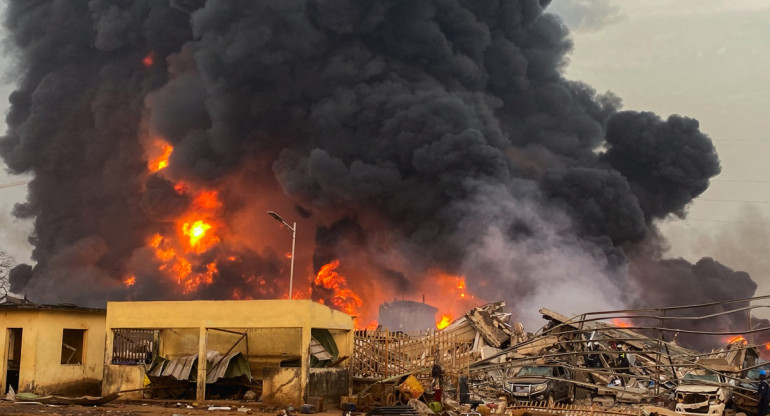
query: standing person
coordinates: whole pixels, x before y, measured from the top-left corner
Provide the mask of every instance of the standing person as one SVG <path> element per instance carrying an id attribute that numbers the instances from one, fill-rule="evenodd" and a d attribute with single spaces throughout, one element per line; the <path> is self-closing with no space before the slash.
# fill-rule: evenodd
<path id="1" fill-rule="evenodd" d="M 763 369 L 759 371 L 759 380 L 760 380 L 757 393 L 758 403 L 758 416 L 764 416 L 770 414 L 770 408 L 769 404 L 770 398 L 770 386 L 766 380 L 767 374 L 766 370 Z"/>

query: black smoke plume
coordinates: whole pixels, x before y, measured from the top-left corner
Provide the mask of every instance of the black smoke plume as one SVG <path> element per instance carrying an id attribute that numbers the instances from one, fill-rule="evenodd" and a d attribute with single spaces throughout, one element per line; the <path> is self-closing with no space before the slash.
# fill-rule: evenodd
<path id="1" fill-rule="evenodd" d="M 670 215 L 685 216 L 687 206 L 721 169 L 712 142 L 690 118 L 621 111 L 620 98 L 562 76 L 572 44 L 568 29 L 543 0 L 366 0 L 226 1 L 74 0 L 65 2 L 10 0 L 5 20 L 19 77 L 0 151 L 11 173 L 34 173 L 27 202 L 16 208 L 16 216 L 34 219 L 35 267 L 13 283 L 36 300 L 102 304 L 107 299 L 278 297 L 285 282 L 286 262 L 265 242 L 255 242 L 265 225 L 278 226 L 263 214 L 276 197 L 294 206 L 307 234 L 318 228 L 313 268 L 299 266 L 298 271 L 314 271 L 330 259 L 339 258 L 350 287 L 363 294 L 375 283 L 382 290 L 375 302 L 419 286 L 430 269 L 467 277 L 469 289 L 487 300 L 506 299 L 531 323 L 539 306 L 558 303 L 566 313 L 630 303 L 630 288 L 640 287 L 651 300 L 662 285 L 646 284 L 649 274 L 629 265 L 639 244 L 658 245 L 654 222 Z M 218 247 L 195 255 L 193 268 L 213 262 L 218 272 L 212 280 L 183 295 L 160 276 L 147 245 L 153 234 L 173 229 L 173 218 L 194 203 L 174 187 L 181 182 L 193 187 L 220 189 L 225 232 Z M 676 268 L 660 262 L 656 279 L 702 285 L 721 282 L 746 295 L 756 290 L 749 276 L 717 273 L 675 260 Z M 155 134 L 174 146 L 167 169 L 149 174 L 146 139 Z M 129 290 L 120 283 L 131 272 L 138 280 Z M 697 290 L 690 298 L 730 296 Z"/>

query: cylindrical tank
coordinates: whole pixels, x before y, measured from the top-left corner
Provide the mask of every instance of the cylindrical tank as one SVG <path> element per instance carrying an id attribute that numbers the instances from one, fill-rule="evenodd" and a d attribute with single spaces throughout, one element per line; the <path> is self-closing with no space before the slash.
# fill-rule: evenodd
<path id="1" fill-rule="evenodd" d="M 392 331 L 410 331 L 419 330 L 436 329 L 436 325 L 435 316 L 438 309 L 428 304 L 406 300 L 395 300 L 392 302 L 385 302 L 379 306 L 379 313 L 378 324 Z"/>

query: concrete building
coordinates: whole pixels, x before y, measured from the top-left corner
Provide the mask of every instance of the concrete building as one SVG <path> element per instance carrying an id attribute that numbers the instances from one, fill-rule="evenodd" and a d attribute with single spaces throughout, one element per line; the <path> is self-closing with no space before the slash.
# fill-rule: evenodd
<path id="1" fill-rule="evenodd" d="M 73 396 L 86 395 L 99 395 L 103 371 L 105 336 L 105 310 L 62 305 L 37 305 L 26 302 L 0 304 L 0 388 L 3 394 L 11 387 L 17 392 L 27 392 L 42 395 L 56 394 Z"/>
<path id="2" fill-rule="evenodd" d="M 317 335 L 321 330 L 335 347 L 336 362 L 353 355 L 354 327 L 352 317 L 309 300 L 238 300 L 228 301 L 111 302 L 107 304 L 103 394 L 124 390 L 141 389 L 149 368 L 147 364 L 160 358 L 174 364 L 175 369 L 163 370 L 164 374 L 183 374 L 196 384 L 196 400 L 205 401 L 207 384 L 211 385 L 212 377 L 206 372 L 214 370 L 209 358 L 212 354 L 229 359 L 238 354 L 245 358 L 250 374 L 263 382 L 263 401 L 269 403 L 299 405 L 311 395 L 336 400 L 348 391 L 349 375 L 347 363 L 329 368 L 311 368 L 311 358 L 318 349 Z M 208 365 L 192 364 L 198 357 L 207 357 Z M 141 398 L 141 391 L 126 394 L 126 398 Z M 323 391 L 331 387 L 340 391 Z"/>

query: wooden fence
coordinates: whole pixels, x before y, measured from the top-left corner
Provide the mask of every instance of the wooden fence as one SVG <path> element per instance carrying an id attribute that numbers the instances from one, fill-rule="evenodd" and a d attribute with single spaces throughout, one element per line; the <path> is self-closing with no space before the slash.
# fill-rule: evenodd
<path id="1" fill-rule="evenodd" d="M 517 416 L 522 410 L 540 412 L 565 416 L 639 416 L 640 412 L 638 408 L 620 406 L 609 408 L 605 408 L 595 404 L 590 406 L 577 404 L 555 403 L 549 404 L 546 402 L 519 402 L 509 406 L 506 410 L 507 416 Z"/>
<path id="2" fill-rule="evenodd" d="M 361 379 L 384 379 L 401 374 L 416 373 L 425 377 L 430 375 L 432 366 L 437 363 L 441 366 L 447 376 L 454 378 L 463 374 L 467 374 L 472 358 L 472 342 L 459 342 L 456 336 L 435 330 L 408 332 L 400 332 L 360 330 L 355 332 L 355 342 L 353 358 L 351 365 L 353 377 Z"/>

